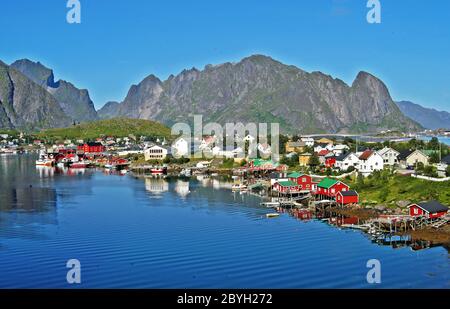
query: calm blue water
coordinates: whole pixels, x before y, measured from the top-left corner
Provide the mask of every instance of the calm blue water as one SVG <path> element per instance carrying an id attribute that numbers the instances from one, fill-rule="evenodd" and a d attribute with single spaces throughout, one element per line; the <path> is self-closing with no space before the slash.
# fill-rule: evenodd
<path id="1" fill-rule="evenodd" d="M 450 146 L 450 139 L 449 137 L 439 136 L 438 138 L 440 142 Z M 431 137 L 425 136 L 427 137 L 422 137 L 423 140 L 427 141 L 431 140 Z"/>
<path id="2" fill-rule="evenodd" d="M 437 288 L 450 287 L 450 266 L 448 252 L 443 246 L 413 252 L 409 247 L 395 249 L 374 244 L 363 234 L 357 231 L 341 230 L 319 221 L 300 221 L 286 214 L 276 219 L 265 219 L 264 214 L 270 211 L 260 207 L 258 198 L 246 195 L 234 194 L 219 181 L 170 181 L 137 179 L 131 176 L 109 175 L 93 171 L 72 175 L 59 174 L 48 170 L 37 170 L 32 157 L 2 156 L 0 160 L 0 288 L 75 288 L 66 283 L 66 261 L 75 258 L 80 260 L 82 272 L 82 288 L 328 288 L 373 288 L 366 282 L 366 262 L 370 259 L 380 259 L 382 267 L 382 283 L 374 287 Z"/>

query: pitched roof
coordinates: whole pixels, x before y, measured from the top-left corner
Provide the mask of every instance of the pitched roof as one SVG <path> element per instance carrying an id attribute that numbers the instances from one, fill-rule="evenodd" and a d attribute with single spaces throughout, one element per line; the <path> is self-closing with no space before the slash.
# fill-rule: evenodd
<path id="1" fill-rule="evenodd" d="M 297 141 L 299 142 L 287 142 L 287 146 L 290 147 L 302 147 L 306 146 L 306 143 L 302 141 Z"/>
<path id="2" fill-rule="evenodd" d="M 324 178 L 318 185 L 318 187 L 327 188 L 327 189 L 331 187 L 340 181 L 337 180 L 328 178 Z"/>
<path id="3" fill-rule="evenodd" d="M 343 161 L 349 156 L 353 153 L 351 152 L 345 152 L 340 155 L 336 157 L 336 160 L 339 161 Z"/>
<path id="4" fill-rule="evenodd" d="M 375 152 L 371 150 L 367 150 L 365 151 L 360 155 L 359 159 L 362 160 L 366 160 L 370 158 L 370 156 Z"/>
<path id="5" fill-rule="evenodd" d="M 291 187 L 298 186 L 298 184 L 291 181 L 282 181 L 278 182 L 281 186 L 286 187 Z"/>
<path id="6" fill-rule="evenodd" d="M 303 176 L 303 174 L 298 172 L 294 172 L 287 175 L 289 178 L 298 178 L 302 176 Z"/>
<path id="7" fill-rule="evenodd" d="M 407 157 L 412 153 L 414 152 L 411 150 L 404 150 L 403 152 L 402 150 L 398 156 L 398 159 L 401 160 L 406 160 Z"/>
<path id="8" fill-rule="evenodd" d="M 399 152 L 394 149 L 393 149 L 389 147 L 385 147 L 377 152 L 381 155 L 383 155 L 391 151 L 397 153 L 397 157 L 400 153 Z"/>
<path id="9" fill-rule="evenodd" d="M 340 194 L 343 196 L 358 196 L 358 193 L 357 192 L 353 190 L 348 190 L 350 191 L 341 191 L 337 193 Z"/>
<path id="10" fill-rule="evenodd" d="M 437 201 L 435 200 L 431 200 L 433 201 L 424 202 L 410 205 L 409 207 L 416 205 L 425 210 L 426 212 L 431 213 L 441 212 L 448 211 L 448 207 L 443 205 Z"/>
<path id="11" fill-rule="evenodd" d="M 319 156 L 323 156 L 327 155 L 330 151 L 329 151 L 325 149 L 323 150 L 322 150 L 319 152 L 318 153 Z"/>

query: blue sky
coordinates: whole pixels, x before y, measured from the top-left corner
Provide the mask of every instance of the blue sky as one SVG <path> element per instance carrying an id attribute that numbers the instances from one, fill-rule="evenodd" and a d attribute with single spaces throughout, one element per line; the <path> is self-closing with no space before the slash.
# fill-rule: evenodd
<path id="1" fill-rule="evenodd" d="M 234 61 L 255 53 L 268 55 L 287 64 L 292 64 L 308 71 L 320 70 L 351 84 L 359 70 L 369 71 L 386 82 L 395 100 L 410 100 L 425 106 L 450 111 L 450 0 L 380 0 L 382 7 L 382 23 L 377 25 L 366 23 L 366 0 L 272 0 L 178 0 L 164 1 L 142 0 L 80 0 L 82 7 L 81 24 L 67 24 L 66 19 L 66 0 L 15 0 L 0 2 L 0 59 L 8 64 L 17 59 L 26 58 L 41 62 L 55 71 L 56 77 L 70 81 L 80 88 L 87 88 L 96 106 L 100 107 L 108 100 L 123 100 L 131 84 L 137 83 L 151 73 L 163 79 L 186 68 L 196 67 L 201 69 L 207 64 Z"/>

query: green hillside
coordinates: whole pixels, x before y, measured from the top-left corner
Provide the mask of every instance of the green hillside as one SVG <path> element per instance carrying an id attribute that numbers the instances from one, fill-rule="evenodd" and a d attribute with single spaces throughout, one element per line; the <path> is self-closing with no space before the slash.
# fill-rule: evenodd
<path id="1" fill-rule="evenodd" d="M 118 118 L 111 119 L 84 123 L 66 128 L 50 129 L 44 130 L 36 134 L 38 138 L 45 139 L 86 139 L 84 140 L 94 139 L 103 136 L 125 137 L 131 134 L 137 136 L 160 137 L 171 138 L 170 129 L 162 124 L 154 121 L 138 119 Z"/>

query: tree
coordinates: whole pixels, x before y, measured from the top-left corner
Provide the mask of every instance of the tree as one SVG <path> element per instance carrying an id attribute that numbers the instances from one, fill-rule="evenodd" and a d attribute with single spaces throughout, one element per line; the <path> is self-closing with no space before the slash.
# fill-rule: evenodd
<path id="1" fill-rule="evenodd" d="M 447 177 L 450 177 L 450 164 L 448 167 L 447 165 L 446 172 Z"/>
<path id="2" fill-rule="evenodd" d="M 309 165 L 313 167 L 316 167 L 320 165 L 320 160 L 318 156 L 314 154 L 314 155 L 311 156 L 309 160 Z"/>
<path id="3" fill-rule="evenodd" d="M 433 152 L 430 156 L 430 163 L 439 163 L 440 161 L 440 157 L 438 152 Z"/>
<path id="4" fill-rule="evenodd" d="M 437 137 L 432 137 L 432 138 L 428 143 L 428 148 L 431 149 L 435 150 L 439 149 L 440 145 L 439 141 Z"/>

